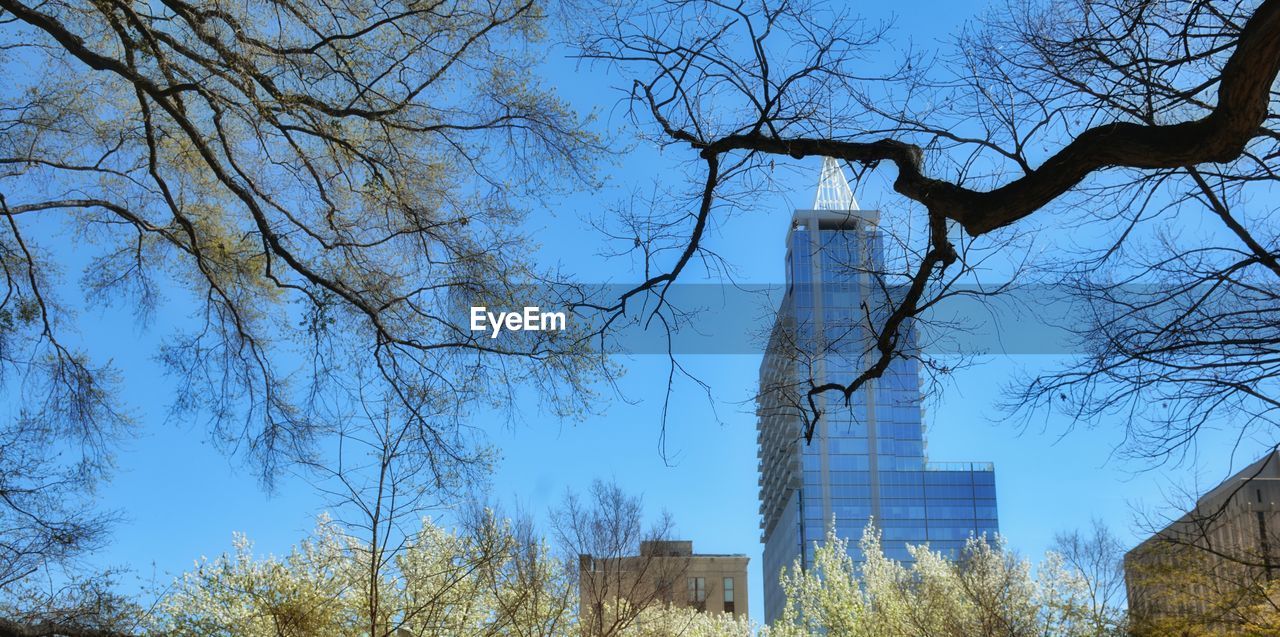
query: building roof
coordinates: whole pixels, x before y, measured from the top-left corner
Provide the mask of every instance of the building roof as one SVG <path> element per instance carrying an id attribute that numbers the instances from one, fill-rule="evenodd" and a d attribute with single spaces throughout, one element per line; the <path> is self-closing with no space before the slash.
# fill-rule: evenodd
<path id="1" fill-rule="evenodd" d="M 580 559 L 624 559 L 678 557 L 678 558 L 740 558 L 745 560 L 749 559 L 747 555 L 742 553 L 727 554 L 723 553 L 694 553 L 692 547 L 693 543 L 689 540 L 645 540 L 640 543 L 638 555 L 626 556 L 619 556 L 615 558 L 595 558 L 587 554 L 580 555 Z"/>
<path id="2" fill-rule="evenodd" d="M 1157 533 L 1141 542 L 1128 553 L 1133 553 L 1163 537 L 1175 535 L 1179 532 L 1178 527 L 1192 521 L 1197 512 L 1223 508 L 1239 494 L 1247 484 L 1258 482 L 1268 482 L 1274 484 L 1280 481 L 1280 450 L 1273 450 L 1225 480 L 1198 498 L 1194 508 L 1167 525 Z"/>
<path id="3" fill-rule="evenodd" d="M 1280 480 L 1280 451 L 1274 450 L 1227 479 L 1197 500 L 1197 507 L 1203 503 L 1209 503 L 1224 497 L 1229 496 L 1231 491 L 1238 489 L 1242 483 L 1258 480 Z"/>

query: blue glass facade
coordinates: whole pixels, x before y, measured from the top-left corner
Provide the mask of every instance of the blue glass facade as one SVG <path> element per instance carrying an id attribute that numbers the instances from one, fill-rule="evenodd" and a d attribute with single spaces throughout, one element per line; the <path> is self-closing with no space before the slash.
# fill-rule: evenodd
<path id="1" fill-rule="evenodd" d="M 923 545 L 954 554 L 971 535 L 998 531 L 994 471 L 989 463 L 928 463 L 923 426 L 918 362 L 897 358 L 883 375 L 855 394 L 847 408 L 838 393 L 827 393 L 818 404 L 824 415 L 814 425 L 812 442 L 804 442 L 804 410 L 809 383 L 849 382 L 874 354 L 867 316 L 875 317 L 885 295 L 873 273 L 883 270 L 882 235 L 876 230 L 877 216 L 873 211 L 797 210 L 788 239 L 787 290 L 761 371 L 761 389 L 757 406 L 762 526 L 765 620 L 772 623 L 785 605 L 777 575 L 801 557 L 809 565 L 814 543 L 822 540 L 830 523 L 850 544 L 857 561 L 857 540 L 872 519 L 881 532 L 885 554 L 894 559 L 908 561 L 907 545 Z"/>

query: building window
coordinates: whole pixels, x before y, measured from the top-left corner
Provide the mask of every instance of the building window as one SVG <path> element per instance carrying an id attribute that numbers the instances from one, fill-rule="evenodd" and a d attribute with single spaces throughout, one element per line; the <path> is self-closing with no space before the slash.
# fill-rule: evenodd
<path id="1" fill-rule="evenodd" d="M 731 577 L 726 577 L 723 581 L 723 589 L 724 593 L 723 602 L 723 610 L 727 613 L 735 613 L 734 596 L 734 579 Z"/>
<path id="2" fill-rule="evenodd" d="M 705 604 L 706 598 L 706 589 L 705 578 L 701 577 L 690 577 L 688 580 L 688 600 L 690 604 L 694 604 L 700 608 Z"/>

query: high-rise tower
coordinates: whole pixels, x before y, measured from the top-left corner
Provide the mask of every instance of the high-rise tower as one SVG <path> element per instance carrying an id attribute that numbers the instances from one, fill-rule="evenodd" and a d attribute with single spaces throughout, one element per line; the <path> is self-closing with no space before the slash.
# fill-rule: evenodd
<path id="1" fill-rule="evenodd" d="M 998 531 L 993 470 L 991 463 L 933 463 L 926 461 L 918 362 L 896 358 L 883 375 L 856 392 L 848 409 L 839 395 L 817 397 L 823 416 L 814 424 L 812 442 L 805 443 L 803 411 L 809 379 L 816 385 L 852 380 L 873 354 L 867 320 L 885 294 L 873 273 L 883 270 L 883 246 L 876 212 L 860 210 L 839 164 L 828 157 L 824 162 L 814 209 L 795 211 L 787 238 L 786 291 L 761 369 L 758 430 L 759 482 L 763 553 L 765 620 L 772 623 L 786 603 L 777 577 L 799 557 L 806 568 L 811 563 L 813 546 L 833 523 L 838 536 L 849 539 L 857 561 L 857 542 L 868 523 L 874 519 L 887 557 L 908 561 L 907 545 L 928 544 L 932 549 L 955 553 L 971 535 Z M 914 348 L 914 334 L 908 330 L 905 340 Z"/>

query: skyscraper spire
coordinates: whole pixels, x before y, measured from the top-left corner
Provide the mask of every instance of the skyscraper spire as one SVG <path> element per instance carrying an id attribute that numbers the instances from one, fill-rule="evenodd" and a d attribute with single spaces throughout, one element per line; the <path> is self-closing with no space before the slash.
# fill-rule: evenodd
<path id="1" fill-rule="evenodd" d="M 850 186 L 838 161 L 830 157 L 824 157 L 818 186 L 813 209 L 818 210 L 850 211 L 860 209 Z"/>

